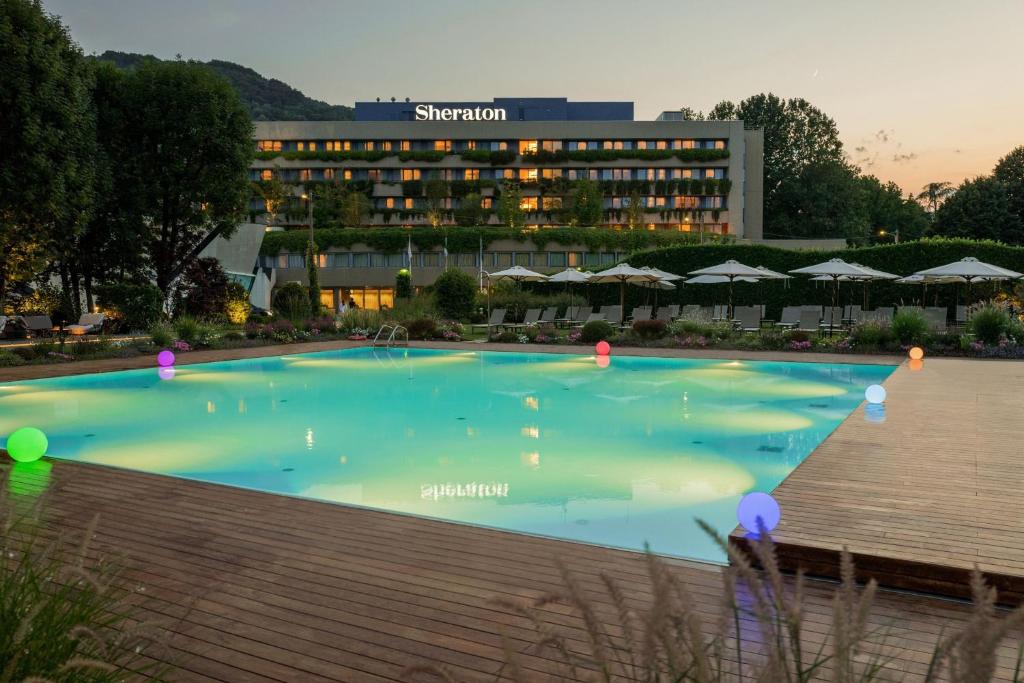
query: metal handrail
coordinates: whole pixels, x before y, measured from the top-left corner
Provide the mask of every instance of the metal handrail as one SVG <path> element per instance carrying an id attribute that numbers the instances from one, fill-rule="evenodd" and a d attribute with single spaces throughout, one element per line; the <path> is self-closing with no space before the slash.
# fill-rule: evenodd
<path id="1" fill-rule="evenodd" d="M 387 324 L 383 324 L 379 329 L 372 342 L 372 346 L 376 346 L 379 339 L 382 333 L 387 329 L 392 330 L 392 335 L 394 332 L 394 327 Z"/>
<path id="2" fill-rule="evenodd" d="M 405 345 L 408 346 L 409 337 L 408 336 L 408 330 L 404 326 L 400 325 L 395 325 L 388 339 L 388 346 L 397 344 L 396 336 L 400 330 L 404 332 L 405 338 Z"/>
<path id="3" fill-rule="evenodd" d="M 396 338 L 400 330 L 404 335 L 404 341 L 407 347 L 409 339 L 408 331 L 403 325 L 398 325 L 382 324 L 372 342 L 371 346 L 378 346 L 381 336 L 385 331 L 390 330 L 390 332 L 384 340 L 383 344 L 386 348 L 391 346 L 397 344 Z"/>

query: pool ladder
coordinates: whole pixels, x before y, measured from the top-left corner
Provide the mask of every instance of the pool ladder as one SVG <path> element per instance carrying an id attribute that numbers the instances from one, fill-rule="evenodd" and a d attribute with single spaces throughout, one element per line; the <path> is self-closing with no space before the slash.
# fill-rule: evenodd
<path id="1" fill-rule="evenodd" d="M 381 346 L 386 347 L 401 345 L 408 346 L 408 331 L 404 326 L 383 324 L 379 329 L 372 342 L 373 347 Z M 390 331 L 384 339 L 380 339 L 387 331 Z M 400 331 L 405 339 L 399 337 Z"/>

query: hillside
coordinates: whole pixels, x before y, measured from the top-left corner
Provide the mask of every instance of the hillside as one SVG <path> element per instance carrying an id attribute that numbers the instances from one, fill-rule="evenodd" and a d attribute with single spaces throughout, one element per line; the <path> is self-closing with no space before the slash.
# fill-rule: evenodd
<path id="1" fill-rule="evenodd" d="M 238 91 L 253 120 L 259 121 L 276 120 L 309 120 L 314 121 L 337 120 L 352 120 L 354 113 L 351 107 L 330 104 L 310 98 L 278 79 L 268 79 L 250 68 L 230 62 L 219 60 L 212 60 L 208 62 L 196 62 L 210 68 L 226 78 Z M 112 51 L 107 51 L 96 58 L 111 62 L 120 68 L 129 69 L 134 68 L 144 60 L 157 58 L 150 55 Z"/>

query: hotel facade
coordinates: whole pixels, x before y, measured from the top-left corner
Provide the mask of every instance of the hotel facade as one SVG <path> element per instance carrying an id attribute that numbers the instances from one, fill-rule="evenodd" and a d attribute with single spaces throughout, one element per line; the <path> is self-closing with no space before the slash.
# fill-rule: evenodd
<path id="1" fill-rule="evenodd" d="M 502 190 L 512 184 L 518 188 L 525 227 L 539 230 L 568 224 L 574 189 L 584 179 L 595 182 L 602 195 L 602 213 L 594 229 L 620 230 L 629 228 L 729 236 L 739 240 L 759 241 L 762 236 L 763 136 L 761 130 L 745 130 L 742 121 L 688 121 L 669 111 L 652 121 L 634 121 L 632 102 L 571 102 L 564 98 L 497 98 L 490 102 L 356 102 L 354 121 L 318 122 L 255 122 L 256 159 L 251 170 L 252 181 L 280 180 L 304 194 L 315 183 L 336 183 L 367 197 L 359 227 L 395 228 L 453 223 L 465 197 L 480 198 L 480 225 L 501 225 L 497 212 Z M 445 266 L 439 253 L 380 254 L 354 246 L 320 255 L 321 279 L 326 306 L 354 299 L 358 305 L 371 308 L 392 304 L 395 270 L 411 266 L 415 286 L 429 285 Z M 542 271 L 607 263 L 622 254 L 590 254 L 583 245 L 551 245 L 541 252 L 521 242 L 493 243 L 477 254 L 449 255 L 449 263 L 473 272 L 488 271 L 516 263 Z M 259 266 L 275 270 L 276 282 L 305 281 L 304 255 L 263 252 Z M 302 212 L 294 212 L 290 220 L 275 224 L 286 229 L 307 227 Z M 443 197 L 428 197 L 427 183 L 442 180 L 446 189 Z M 634 200 L 643 208 L 641 221 L 630 205 Z"/>

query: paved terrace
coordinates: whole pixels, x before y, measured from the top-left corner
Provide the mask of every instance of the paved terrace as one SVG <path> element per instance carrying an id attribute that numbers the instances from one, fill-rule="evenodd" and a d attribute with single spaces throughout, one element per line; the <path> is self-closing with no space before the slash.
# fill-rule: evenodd
<path id="1" fill-rule="evenodd" d="M 10 486 L 48 488 L 52 525 L 72 531 L 83 530 L 94 513 L 101 515 L 96 547 L 127 558 L 132 578 L 145 586 L 153 615 L 174 619 L 172 642 L 183 681 L 402 681 L 405 667 L 430 662 L 447 664 L 461 681 L 491 680 L 502 664 L 502 630 L 522 649 L 530 641 L 527 621 L 489 603 L 491 597 L 532 599 L 560 587 L 553 559 L 562 558 L 594 589 L 600 570 L 619 578 L 638 605 L 650 596 L 642 556 L 632 553 L 101 467 L 56 461 L 49 476 L 14 474 Z M 836 550 L 846 544 L 858 556 L 859 570 L 888 584 L 956 594 L 974 562 L 1000 582 L 1004 597 L 1017 595 L 1024 580 L 1024 534 L 1018 463 L 1024 447 L 1021 422 L 1024 363 L 928 359 L 919 373 L 901 366 L 888 381 L 887 422 L 867 423 L 859 409 L 777 489 L 784 517 L 775 535 L 789 563 L 801 562 L 818 574 L 832 574 Z M 919 680 L 938 634 L 964 621 L 965 606 L 925 596 L 883 592 L 878 599 L 874 623 L 891 626 L 895 644 L 908 648 L 890 664 Z M 151 366 L 152 358 L 137 358 L 0 369 L 0 381 Z M 673 568 L 709 616 L 722 598 L 717 569 L 677 561 Z M 622 349 L 621 353 L 690 357 L 890 363 L 892 359 L 839 356 Z M 335 342 L 185 354 L 180 364 L 342 348 L 353 344 Z M 813 582 L 807 594 L 809 639 L 820 642 L 830 628 L 830 585 Z M 543 618 L 568 630 L 582 648 L 581 624 L 560 606 L 546 606 Z M 551 680 L 556 672 L 551 660 L 532 654 L 526 658 L 530 678 Z M 520 345 L 437 345 L 441 347 L 523 351 Z M 535 347 L 538 352 L 588 352 L 585 348 Z M 611 605 L 600 605 L 600 620 L 613 624 Z M 1016 651 L 1006 648 L 1002 663 L 1011 667 Z"/>

